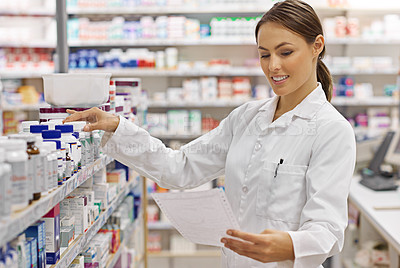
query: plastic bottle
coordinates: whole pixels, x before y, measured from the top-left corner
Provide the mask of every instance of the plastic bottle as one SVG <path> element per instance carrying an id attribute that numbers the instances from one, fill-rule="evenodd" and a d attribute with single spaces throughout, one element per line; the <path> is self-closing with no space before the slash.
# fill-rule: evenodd
<path id="1" fill-rule="evenodd" d="M 24 121 L 22 122 L 21 123 L 21 129 L 22 129 L 21 133 L 30 133 L 30 126 L 33 125 L 37 125 L 40 123 L 37 121 Z"/>
<path id="2" fill-rule="evenodd" d="M 38 125 L 30 125 L 30 133 L 34 134 L 33 135 L 41 137 L 41 135 L 42 131 L 47 130 L 48 130 L 49 126 L 47 125 L 42 125 L 36 124 Z"/>
<path id="3" fill-rule="evenodd" d="M 61 141 L 57 140 L 46 140 L 46 139 L 42 142 L 47 143 L 53 143 L 55 146 L 56 166 L 57 165 L 56 173 L 57 185 L 62 185 L 63 183 L 64 164 L 63 161 L 63 154 L 61 150 Z"/>
<path id="4" fill-rule="evenodd" d="M 48 130 L 42 132 L 43 141 L 45 142 L 49 141 L 53 141 L 57 143 L 56 145 L 58 150 L 58 157 L 57 155 L 58 161 L 58 170 L 59 176 L 58 181 L 58 185 L 62 185 L 62 182 L 66 180 L 65 172 L 66 166 L 66 143 L 61 141 L 61 131 L 59 130 Z"/>
<path id="5" fill-rule="evenodd" d="M 27 178 L 28 183 L 29 203 L 30 203 L 34 200 L 40 199 L 41 195 L 40 186 L 39 186 L 41 178 L 38 178 L 38 175 L 42 177 L 43 168 L 41 164 L 39 156 L 40 152 L 38 148 L 35 145 L 36 138 L 32 134 L 24 133 L 17 134 L 9 135 L 10 139 L 15 139 L 22 140 L 26 142 L 26 151 L 28 155 L 28 160 L 27 167 L 28 165 L 27 171 L 28 169 Z"/>
<path id="6" fill-rule="evenodd" d="M 101 138 L 100 134 L 98 130 L 94 130 L 93 132 L 92 130 L 93 144 L 94 160 L 100 158 L 100 150 Z"/>
<path id="7" fill-rule="evenodd" d="M 58 187 L 58 169 L 57 156 L 56 151 L 57 153 L 56 145 L 53 141 L 53 143 L 47 142 L 43 142 L 43 146 L 47 151 L 48 152 L 47 157 L 47 164 L 48 180 L 47 185 L 48 183 L 48 190 L 50 191 Z"/>
<path id="8" fill-rule="evenodd" d="M 69 124 L 73 125 L 73 129 L 75 138 L 77 138 L 78 142 L 78 169 L 80 169 L 86 165 L 86 150 L 87 150 L 86 146 L 86 142 L 85 135 L 83 129 L 83 128 L 86 124 L 86 122 L 84 121 L 75 121 L 77 122 L 73 122 L 69 123 Z"/>
<path id="9" fill-rule="evenodd" d="M 56 130 L 60 130 L 61 132 L 61 140 L 69 145 L 69 155 L 71 159 L 72 168 L 72 172 L 71 176 L 78 171 L 77 165 L 75 165 L 77 158 L 78 144 L 78 140 L 72 135 L 73 133 L 73 125 L 67 124 L 69 125 L 66 124 L 62 125 L 57 125 L 55 126 Z"/>
<path id="10" fill-rule="evenodd" d="M 66 165 L 65 174 L 66 180 L 73 176 L 73 161 L 71 157 L 70 156 L 70 147 L 68 146 L 66 146 Z"/>
<path id="11" fill-rule="evenodd" d="M 10 208 L 11 204 L 11 173 L 12 175 L 11 165 L 5 163 L 6 157 L 6 153 L 4 149 L 5 148 L 0 148 L 0 219 L 5 218 L 9 216 L 11 212 Z"/>
<path id="12" fill-rule="evenodd" d="M 0 140 L 0 148 L 4 148 L 6 152 L 6 162 L 11 165 L 12 169 L 11 186 L 12 191 L 11 204 L 11 210 L 14 212 L 22 209 L 29 205 L 29 200 L 28 192 L 27 169 L 27 165 L 28 155 L 26 152 L 26 145 L 25 141 L 19 140 Z"/>

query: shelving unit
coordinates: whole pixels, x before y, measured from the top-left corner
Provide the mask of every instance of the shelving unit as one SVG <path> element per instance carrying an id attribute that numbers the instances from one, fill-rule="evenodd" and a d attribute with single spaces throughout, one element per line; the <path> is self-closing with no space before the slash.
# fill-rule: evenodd
<path id="1" fill-rule="evenodd" d="M 197 69 L 173 70 L 161 70 L 150 68 L 108 68 L 86 69 L 73 69 L 69 71 L 72 73 L 111 73 L 115 77 L 139 76 L 140 77 L 184 77 L 207 76 L 258 76 L 263 77 L 265 76 L 261 68 L 261 67 L 216 67 L 217 68 L 209 67 L 210 68 L 195 70 Z M 331 75 L 397 75 L 398 71 L 398 68 L 393 68 L 388 70 L 367 70 L 363 71 L 355 70 L 332 70 Z"/>
<path id="2" fill-rule="evenodd" d="M 127 185 L 118 195 L 105 211 L 101 213 L 99 217 L 94 224 L 90 226 L 84 234 L 79 236 L 74 240 L 73 244 L 61 251 L 61 256 L 59 261 L 54 265 L 50 266 L 50 268 L 61 268 L 68 267 L 72 262 L 78 254 L 82 252 L 88 242 L 94 237 L 114 211 L 122 202 L 126 196 L 134 187 L 138 185 L 138 180 L 134 180 Z"/>
<path id="3" fill-rule="evenodd" d="M 40 199 L 21 211 L 11 215 L 10 219 L 1 221 L 0 226 L 2 232 L 0 232 L 0 246 L 2 246 L 16 237 L 29 226 L 46 214 L 46 213 L 78 187 L 98 171 L 103 168 L 113 160 L 107 156 L 103 156 L 99 159 L 98 159 L 92 164 L 86 167 L 66 181 L 62 186 L 60 186 L 55 190 Z"/>
<path id="4" fill-rule="evenodd" d="M 196 40 L 185 39 L 177 40 L 162 39 L 134 40 L 103 40 L 73 41 L 69 41 L 69 46 L 74 48 L 75 47 L 85 48 L 86 47 L 129 47 L 142 46 L 146 47 L 155 46 L 159 47 L 160 46 L 214 46 L 218 45 L 229 46 L 239 46 L 237 45 L 253 46 L 257 44 L 254 38 L 214 38 L 210 37 Z M 326 39 L 326 45 L 400 45 L 400 40 L 394 39 L 371 39 L 349 38 L 342 38 L 338 39 Z"/>
<path id="5" fill-rule="evenodd" d="M 45 41 L 34 40 L 30 40 L 30 41 L 10 42 L 0 42 L 0 47 L 6 47 L 25 48 L 56 48 L 56 44 L 55 42 L 51 42 L 44 40 Z"/>

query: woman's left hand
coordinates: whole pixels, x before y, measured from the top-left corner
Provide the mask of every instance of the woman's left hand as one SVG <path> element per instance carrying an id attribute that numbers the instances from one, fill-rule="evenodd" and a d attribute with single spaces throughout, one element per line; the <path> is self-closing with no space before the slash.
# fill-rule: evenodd
<path id="1" fill-rule="evenodd" d="M 238 239 L 223 237 L 221 240 L 225 247 L 230 249 L 240 255 L 246 256 L 248 257 L 264 263 L 271 262 L 275 262 L 289 260 L 294 260 L 294 252 L 292 240 L 289 234 L 286 232 L 268 229 L 266 229 L 260 234 L 256 234 L 244 232 L 237 230 L 228 230 L 227 234 L 233 237 L 240 238 Z"/>

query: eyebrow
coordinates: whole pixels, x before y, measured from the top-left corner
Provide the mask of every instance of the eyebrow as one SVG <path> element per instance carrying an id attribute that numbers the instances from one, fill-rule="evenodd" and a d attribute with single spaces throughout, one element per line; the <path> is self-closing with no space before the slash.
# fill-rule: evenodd
<path id="1" fill-rule="evenodd" d="M 290 44 L 288 45 L 294 45 L 288 42 L 283 42 L 279 44 L 274 48 L 277 49 L 281 47 L 282 46 Z M 269 50 L 261 46 L 258 46 L 258 49 L 267 50 Z"/>

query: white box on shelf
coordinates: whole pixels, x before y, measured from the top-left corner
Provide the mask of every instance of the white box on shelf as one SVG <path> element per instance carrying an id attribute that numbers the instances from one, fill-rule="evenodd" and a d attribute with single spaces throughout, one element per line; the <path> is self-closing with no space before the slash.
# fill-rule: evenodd
<path id="1" fill-rule="evenodd" d="M 109 82 L 111 75 L 110 73 L 86 73 L 84 74 L 49 74 L 43 75 L 44 89 L 44 94 L 46 102 L 52 105 L 62 107 L 90 107 L 99 105 L 107 102 L 109 94 Z"/>

